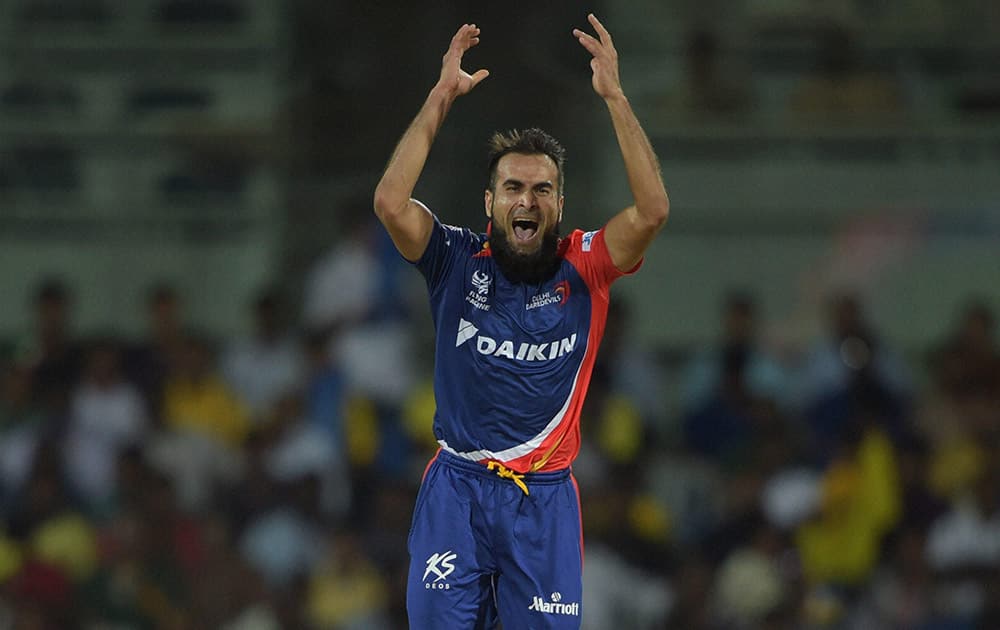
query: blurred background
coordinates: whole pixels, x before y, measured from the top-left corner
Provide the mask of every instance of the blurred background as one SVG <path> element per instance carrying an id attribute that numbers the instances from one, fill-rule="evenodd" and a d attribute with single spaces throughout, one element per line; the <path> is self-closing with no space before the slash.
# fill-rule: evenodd
<path id="1" fill-rule="evenodd" d="M 417 483 L 433 451 L 432 330 L 422 279 L 395 252 L 371 213 L 371 194 L 394 145 L 437 78 L 441 56 L 460 23 L 480 24 L 483 43 L 466 56 L 466 69 L 489 68 L 492 76 L 452 108 L 415 194 L 447 222 L 482 229 L 487 139 L 494 130 L 540 125 L 567 146 L 565 230 L 597 228 L 631 199 L 607 111 L 591 89 L 588 57 L 570 34 L 593 10 L 615 36 L 624 87 L 659 154 L 673 214 L 638 275 L 618 283 L 583 422 L 584 445 L 574 471 L 581 484 L 586 544 L 585 629 L 835 628 L 1000 629 L 1000 350 L 995 336 L 1000 297 L 1000 3 L 990 0 L 689 0 L 409 3 L 293 0 L 0 0 L 0 629 L 405 629 L 406 540 Z"/>

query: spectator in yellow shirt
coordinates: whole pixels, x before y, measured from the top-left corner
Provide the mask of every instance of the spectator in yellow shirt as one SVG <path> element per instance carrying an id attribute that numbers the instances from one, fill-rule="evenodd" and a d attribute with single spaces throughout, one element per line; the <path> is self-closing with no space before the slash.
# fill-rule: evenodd
<path id="1" fill-rule="evenodd" d="M 236 446 L 242 443 L 250 428 L 246 406 L 224 382 L 216 371 L 213 352 L 207 340 L 194 334 L 187 340 L 176 370 L 169 377 L 165 388 L 163 415 L 166 426 L 175 429 L 191 430 L 211 436 L 230 446 Z"/>

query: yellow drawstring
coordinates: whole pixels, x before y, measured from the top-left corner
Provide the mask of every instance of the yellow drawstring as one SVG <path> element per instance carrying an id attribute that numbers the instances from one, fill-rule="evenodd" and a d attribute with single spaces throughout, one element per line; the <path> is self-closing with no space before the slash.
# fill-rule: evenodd
<path id="1" fill-rule="evenodd" d="M 496 461 L 490 461 L 487 465 L 488 470 L 496 470 L 499 477 L 512 480 L 526 495 L 530 494 L 527 486 L 523 480 L 524 478 L 524 474 L 518 474 Z"/>

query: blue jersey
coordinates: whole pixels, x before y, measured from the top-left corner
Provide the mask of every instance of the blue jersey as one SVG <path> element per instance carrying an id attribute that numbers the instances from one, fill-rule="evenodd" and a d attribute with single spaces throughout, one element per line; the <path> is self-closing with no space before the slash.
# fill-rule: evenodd
<path id="1" fill-rule="evenodd" d="M 487 235 L 440 223 L 436 217 L 429 244 L 416 265 L 427 281 L 436 335 L 434 433 L 443 450 L 463 459 L 473 461 L 497 461 L 518 473 L 566 469 L 578 454 L 580 443 L 580 414 L 605 325 L 610 285 L 624 274 L 613 265 L 605 243 L 603 230 L 588 232 L 576 230 L 560 241 L 558 252 L 561 262 L 556 275 L 540 285 L 507 281 L 490 253 Z"/>

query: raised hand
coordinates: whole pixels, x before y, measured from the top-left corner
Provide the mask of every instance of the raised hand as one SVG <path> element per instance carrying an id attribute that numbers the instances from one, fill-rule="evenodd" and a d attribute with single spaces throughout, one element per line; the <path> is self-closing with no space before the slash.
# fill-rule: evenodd
<path id="1" fill-rule="evenodd" d="M 456 33 L 452 39 L 449 47 L 443 58 L 441 74 L 437 86 L 453 97 L 465 95 L 490 74 L 487 69 L 480 69 L 471 75 L 461 68 L 462 56 L 471 48 L 479 43 L 480 29 L 474 24 L 463 24 Z"/>
<path id="2" fill-rule="evenodd" d="M 579 29 L 574 29 L 573 34 L 581 44 L 593 57 L 590 63 L 593 72 L 592 83 L 595 92 L 604 99 L 615 98 L 623 94 L 619 76 L 618 55 L 609 32 L 593 14 L 588 14 L 588 20 L 597 33 L 598 39 Z"/>

